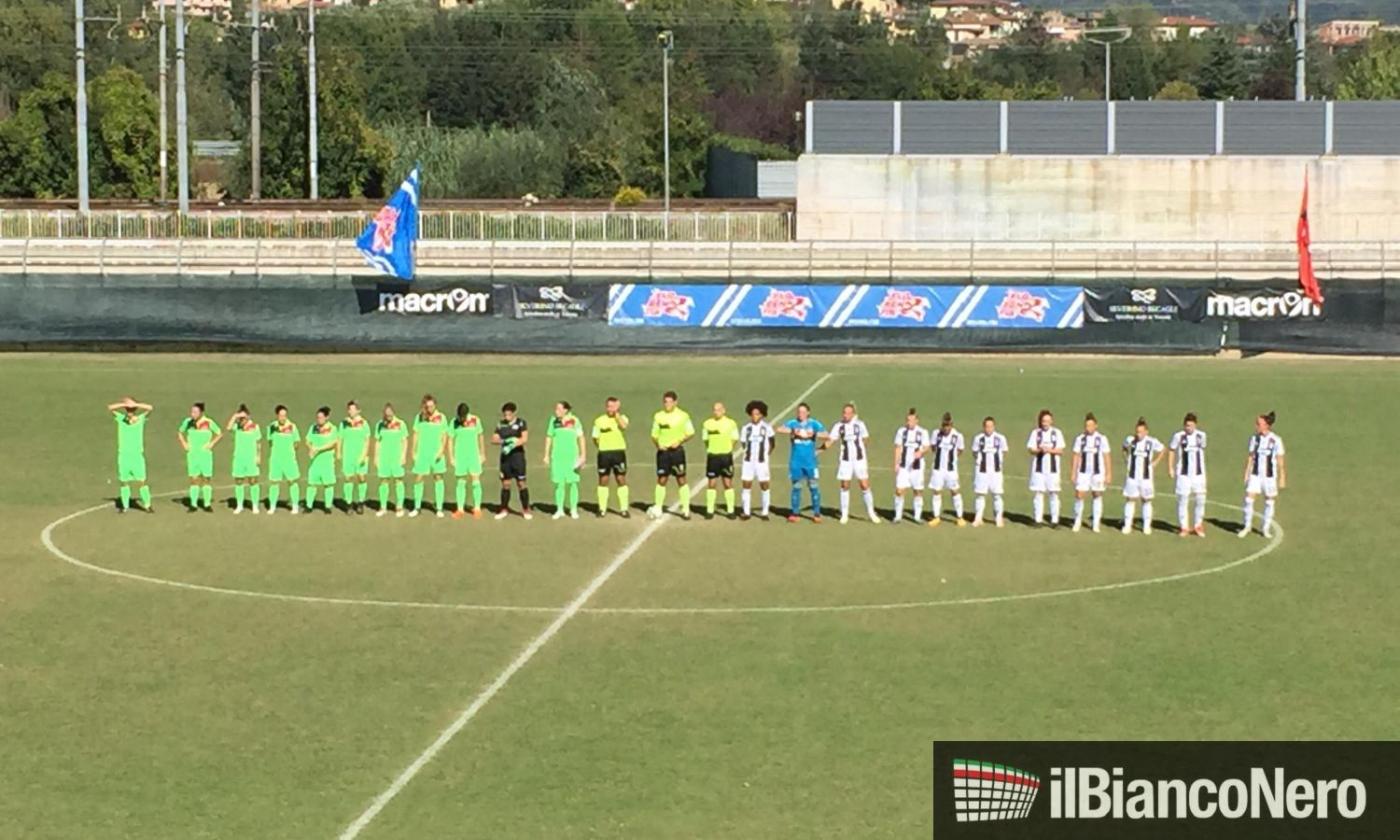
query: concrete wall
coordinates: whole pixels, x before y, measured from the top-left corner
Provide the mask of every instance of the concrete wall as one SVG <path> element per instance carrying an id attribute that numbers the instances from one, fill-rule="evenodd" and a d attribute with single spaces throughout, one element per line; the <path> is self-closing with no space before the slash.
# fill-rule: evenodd
<path id="1" fill-rule="evenodd" d="M 1292 241 L 1306 171 L 1311 181 L 1310 219 L 1314 241 L 1400 240 L 1400 157 L 1133 157 L 806 155 L 798 161 L 797 237 L 803 240 L 1013 240 Z"/>

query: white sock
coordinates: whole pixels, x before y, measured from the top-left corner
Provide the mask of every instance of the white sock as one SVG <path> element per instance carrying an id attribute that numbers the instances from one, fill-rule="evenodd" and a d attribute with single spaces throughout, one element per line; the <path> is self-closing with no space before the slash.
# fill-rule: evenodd
<path id="1" fill-rule="evenodd" d="M 1123 528 L 1131 530 L 1135 515 L 1136 502 L 1132 500 L 1125 501 L 1123 521 Z"/>
<path id="2" fill-rule="evenodd" d="M 769 515 L 770 511 L 770 507 L 771 493 L 769 489 L 762 489 L 761 494 L 761 513 L 765 516 Z"/>
<path id="3" fill-rule="evenodd" d="M 1049 492 L 1049 508 L 1050 520 L 1052 524 L 1058 524 L 1060 520 L 1060 494 L 1057 492 Z"/>
<path id="4" fill-rule="evenodd" d="M 1246 497 L 1243 506 L 1243 528 L 1246 532 L 1252 528 L 1252 524 L 1254 512 L 1254 501 L 1253 497 Z"/>
<path id="5" fill-rule="evenodd" d="M 752 492 L 750 488 L 742 488 L 741 493 L 742 511 L 745 516 L 751 515 Z"/>
<path id="6" fill-rule="evenodd" d="M 974 521 L 981 521 L 985 510 L 986 496 L 982 494 L 976 494 L 974 501 Z"/>
<path id="7" fill-rule="evenodd" d="M 873 492 L 869 489 L 865 489 L 862 494 L 868 517 L 873 520 L 877 517 L 873 496 Z"/>
<path id="8" fill-rule="evenodd" d="M 1206 495 L 1203 493 L 1196 496 L 1195 513 L 1195 522 L 1198 527 L 1203 526 L 1205 519 Z"/>
<path id="9" fill-rule="evenodd" d="M 1101 496 L 1095 495 L 1092 500 L 1092 525 L 1097 530 L 1101 525 L 1103 509 L 1103 500 Z"/>
<path id="10" fill-rule="evenodd" d="M 850 493 L 849 489 L 844 488 L 839 491 L 840 505 L 840 514 L 842 518 L 846 518 L 849 513 L 849 509 Z"/>
<path id="11" fill-rule="evenodd" d="M 1073 504 L 1074 520 L 1074 525 L 1081 525 L 1083 518 L 1084 500 L 1080 497 L 1076 496 Z"/>
<path id="12" fill-rule="evenodd" d="M 1038 524 L 1042 522 L 1044 511 L 1044 493 L 1040 492 L 1035 492 L 1033 498 L 1033 518 L 1035 523 Z"/>
<path id="13" fill-rule="evenodd" d="M 923 513 L 924 501 L 922 492 L 919 492 L 914 496 L 913 507 L 914 520 L 922 521 L 923 517 Z"/>
<path id="14" fill-rule="evenodd" d="M 1004 505 L 1003 496 L 999 494 L 993 496 L 993 505 L 996 521 L 1001 522 L 1003 515 Z"/>
<path id="15" fill-rule="evenodd" d="M 943 506 L 943 495 L 941 492 L 937 492 L 933 495 L 932 502 L 932 515 L 935 520 L 941 518 Z"/>
<path id="16" fill-rule="evenodd" d="M 1271 527 L 1274 515 L 1275 504 L 1275 500 L 1270 498 L 1266 498 L 1263 510 L 1263 522 L 1262 524 L 1263 530 L 1267 532 Z"/>
<path id="17" fill-rule="evenodd" d="M 903 518 L 905 505 L 905 500 L 903 495 L 896 495 L 894 503 L 894 512 L 893 519 L 900 522 Z"/>
<path id="18" fill-rule="evenodd" d="M 1189 530 L 1191 526 L 1188 517 L 1189 495 L 1180 495 L 1177 500 L 1177 509 L 1179 528 L 1182 530 Z"/>
<path id="19" fill-rule="evenodd" d="M 959 520 L 963 519 L 964 513 L 963 499 L 960 493 L 955 493 L 953 496 L 954 508 L 956 516 Z"/>
<path id="20" fill-rule="evenodd" d="M 1142 508 L 1143 524 L 1144 530 L 1149 530 L 1152 526 L 1153 503 L 1149 500 L 1144 500 Z"/>

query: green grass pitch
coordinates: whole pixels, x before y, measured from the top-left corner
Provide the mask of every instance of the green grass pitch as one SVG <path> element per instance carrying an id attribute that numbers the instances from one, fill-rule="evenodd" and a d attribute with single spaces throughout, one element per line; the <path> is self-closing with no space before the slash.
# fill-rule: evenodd
<path id="1" fill-rule="evenodd" d="M 632 416 L 633 502 L 649 500 L 648 419 L 664 389 L 675 388 L 698 422 L 717 398 L 737 412 L 755 396 L 779 410 L 828 373 L 809 400 L 827 423 L 852 399 L 874 431 L 877 503 L 891 508 L 890 438 L 911 404 L 930 422 L 949 409 L 970 438 L 984 414 L 994 414 L 1016 450 L 1043 405 L 1070 436 L 1090 409 L 1115 441 L 1141 413 L 1163 439 L 1191 409 L 1211 436 L 1211 520 L 1234 526 L 1245 445 L 1255 413 L 1275 409 L 1290 458 L 1278 545 L 1212 528 L 1207 539 L 1040 530 L 1016 523 L 997 529 L 666 520 L 366 827 L 362 838 L 657 838 L 928 837 L 932 739 L 1393 738 L 1400 644 L 1394 631 L 1396 462 L 1387 431 L 1398 406 L 1394 362 L 1303 360 L 785 357 L 729 359 L 688 356 L 618 358 L 346 357 L 199 354 L 193 355 L 0 355 L 0 437 L 7 464 L 0 500 L 0 830 L 5 838 L 336 838 L 541 633 L 572 598 L 650 527 L 645 517 L 523 522 L 324 516 L 187 516 L 172 495 L 157 498 L 158 514 L 116 516 L 108 505 L 52 529 L 54 546 L 75 560 L 128 574 L 253 593 L 309 596 L 303 602 L 182 588 L 104 574 L 62 561 L 40 542 L 46 524 L 113 498 L 115 435 L 103 406 L 127 393 L 156 405 L 146 441 L 154 491 L 173 495 L 185 487 L 175 432 L 189 402 L 203 399 L 220 422 L 245 401 L 265 424 L 273 404 L 285 401 L 303 429 L 317 406 L 358 398 L 371 415 L 387 399 L 407 414 L 427 390 L 449 411 L 464 398 L 486 419 L 508 398 L 540 429 L 554 399 L 570 399 L 587 421 L 612 391 Z M 1024 458 L 1012 455 L 1007 508 L 1027 513 Z M 552 498 L 537 439 L 530 452 L 534 497 L 546 505 Z M 1166 475 L 1158 478 L 1157 519 L 1175 521 Z M 822 477 L 828 507 L 837 499 L 830 451 Z M 219 485 L 228 486 L 229 440 L 218 452 Z M 787 506 L 787 480 L 776 469 L 774 505 Z M 1117 525 L 1122 496 L 1108 493 L 1107 518 Z M 355 603 L 361 600 L 456 605 L 450 608 Z M 1157 584 L 1103 587 L 1197 573 Z M 1055 597 L 1001 598 L 1088 589 Z"/>

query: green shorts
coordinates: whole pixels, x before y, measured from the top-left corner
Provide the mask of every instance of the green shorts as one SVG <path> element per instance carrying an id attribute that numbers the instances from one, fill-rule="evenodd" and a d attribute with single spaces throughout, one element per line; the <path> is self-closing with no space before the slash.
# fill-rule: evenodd
<path id="1" fill-rule="evenodd" d="M 260 466 L 256 460 L 252 459 L 235 459 L 232 465 L 232 477 L 236 479 L 258 478 L 260 475 Z"/>
<path id="2" fill-rule="evenodd" d="M 369 466 L 367 460 L 353 460 L 342 463 L 342 473 L 345 478 L 366 477 L 369 475 Z"/>
<path id="3" fill-rule="evenodd" d="M 143 456 L 130 456 L 126 457 L 119 457 L 117 463 L 118 481 L 123 483 L 130 482 L 144 482 L 146 478 L 146 463 Z"/>
<path id="4" fill-rule="evenodd" d="M 442 474 L 446 472 L 446 462 L 445 458 L 441 458 L 434 460 L 415 457 L 412 467 L 412 473 L 416 476 L 421 476 Z"/>
<path id="5" fill-rule="evenodd" d="M 187 476 L 191 478 L 201 478 L 212 479 L 214 474 L 214 463 L 213 452 L 206 450 L 192 450 L 186 453 Z"/>
<path id="6" fill-rule="evenodd" d="M 402 480 L 405 476 L 405 469 L 401 463 L 394 462 L 394 463 L 376 465 L 376 475 L 381 480 Z"/>
<path id="7" fill-rule="evenodd" d="M 556 462 L 552 461 L 550 466 L 551 482 L 555 484 L 565 484 L 578 483 L 580 479 L 579 471 L 575 468 L 576 458 L 565 463 Z"/>
<path id="8" fill-rule="evenodd" d="M 336 473 L 334 460 L 330 458 L 312 460 L 308 467 L 307 476 L 307 484 L 315 486 L 327 486 L 336 484 Z"/>
<path id="9" fill-rule="evenodd" d="M 273 459 L 270 464 L 267 477 L 269 482 L 277 483 L 295 481 L 299 480 L 301 475 L 298 462 L 294 459 L 281 460 Z"/>
<path id="10" fill-rule="evenodd" d="M 479 479 L 483 472 L 482 464 L 455 464 L 453 470 L 454 477 L 459 478 L 468 478 Z"/>

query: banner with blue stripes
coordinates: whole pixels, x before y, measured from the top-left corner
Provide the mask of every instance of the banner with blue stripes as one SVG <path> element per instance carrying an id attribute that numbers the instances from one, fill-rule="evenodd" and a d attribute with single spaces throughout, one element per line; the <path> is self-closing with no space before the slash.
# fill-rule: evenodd
<path id="1" fill-rule="evenodd" d="M 420 179 L 420 170 L 416 165 L 399 188 L 371 220 L 356 241 L 357 247 L 369 265 L 382 273 L 410 281 L 414 275 L 414 244 L 417 238 Z"/>
<path id="2" fill-rule="evenodd" d="M 612 284 L 609 295 L 608 322 L 615 326 L 854 328 L 923 328 L 1078 329 L 1084 324 L 1084 290 L 1079 286 L 988 286 L 752 284 Z"/>

